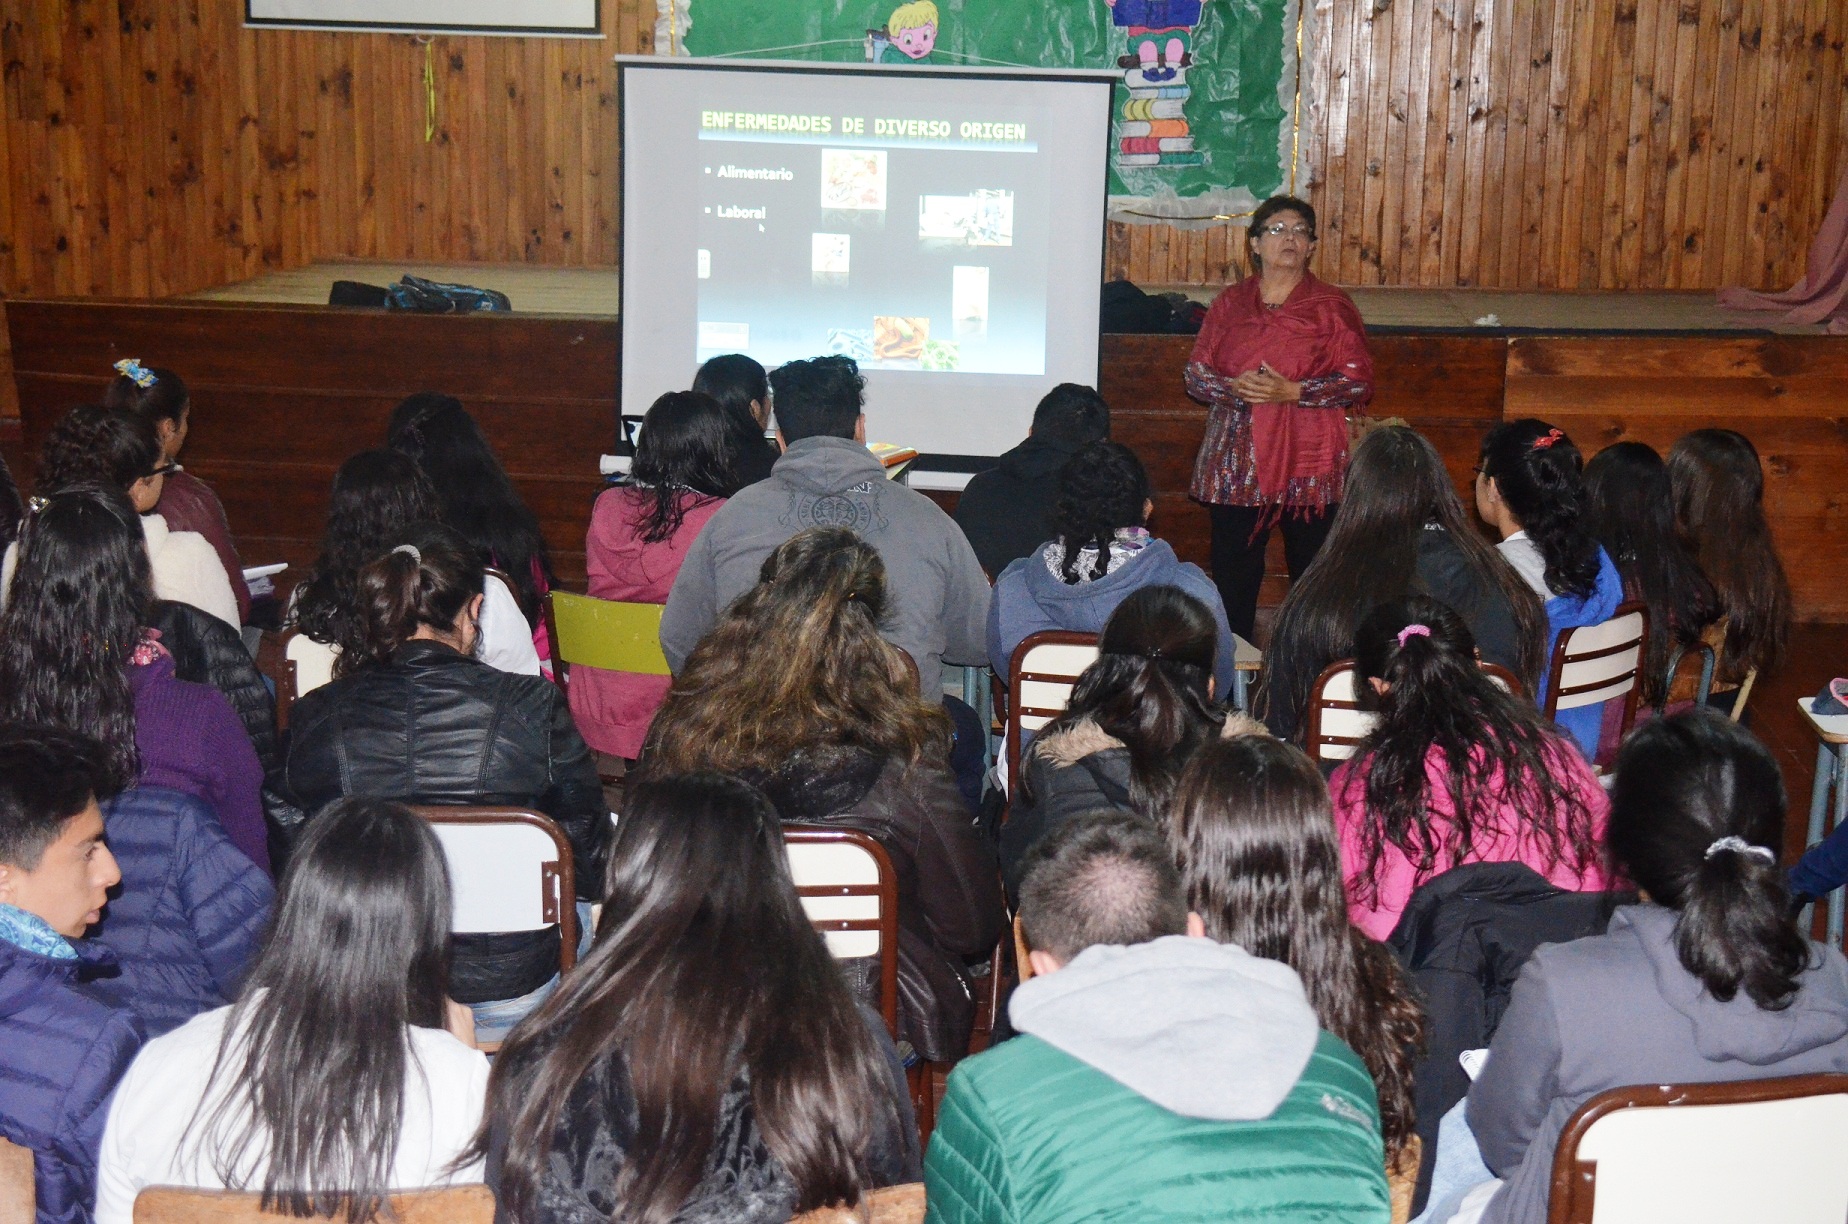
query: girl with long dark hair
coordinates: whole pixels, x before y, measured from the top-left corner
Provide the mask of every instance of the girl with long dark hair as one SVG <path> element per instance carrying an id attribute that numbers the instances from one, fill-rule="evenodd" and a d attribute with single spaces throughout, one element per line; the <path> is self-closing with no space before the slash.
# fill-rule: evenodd
<path id="1" fill-rule="evenodd" d="M 1322 777 L 1303 751 L 1259 733 L 1218 740 L 1201 747 L 1183 774 L 1165 819 L 1169 841 L 1188 896 L 1188 908 L 1200 916 L 1209 939 L 1237 945 L 1255 956 L 1281 961 L 1295 969 L 1323 1027 L 1348 1044 L 1366 1065 L 1377 1086 L 1388 1170 L 1396 1169 L 1415 1125 L 1412 1073 L 1423 1038 L 1423 1015 L 1390 952 L 1351 924 L 1342 879 L 1342 859 Z"/>
<path id="2" fill-rule="evenodd" d="M 1234 678 L 1234 641 L 1217 588 L 1197 566 L 1179 561 L 1171 545 L 1150 535 L 1146 525 L 1153 507 L 1149 478 L 1134 451 L 1118 443 L 1101 441 L 1088 444 L 1071 457 L 1060 474 L 1060 489 L 1053 516 L 1053 537 L 1032 554 L 1009 564 L 997 578 L 988 616 L 988 655 L 1001 681 L 1007 681 L 1013 651 L 1030 635 L 1043 630 L 1100 631 L 1118 605 L 1131 593 L 1146 586 L 1167 585 L 1185 590 L 1211 609 L 1219 630 L 1213 672 L 1220 691 L 1229 691 Z"/>
<path id="3" fill-rule="evenodd" d="M 1190 755 L 1218 734 L 1224 717 L 1214 706 L 1213 664 L 1219 627 L 1208 606 L 1174 586 L 1150 586 L 1134 592 L 1119 605 L 1101 634 L 1098 659 L 1078 678 L 1064 713 L 1041 729 L 1024 755 L 1009 817 L 1000 834 L 1001 863 L 1010 893 L 1017 893 L 1023 861 L 1031 847 L 1064 820 L 1094 809 L 1132 810 L 1152 820 L 1159 818 Z"/>
<path id="4" fill-rule="evenodd" d="M 235 629 L 240 624 L 238 607 L 228 575 L 208 539 L 194 532 L 173 529 L 156 510 L 168 472 L 153 425 L 128 410 L 84 405 L 71 411 L 54 426 L 40 450 L 35 491 L 40 498 L 75 484 L 114 486 L 126 494 L 138 515 L 149 559 L 154 592 L 159 599 L 186 603 L 219 618 Z M 4 602 L 5 583 L 10 583 L 16 554 L 10 549 L 0 568 L 0 602 Z"/>
<path id="5" fill-rule="evenodd" d="M 1417 886 L 1451 868 L 1473 862 L 1521 861 L 1562 889 L 1591 892 L 1608 886 L 1600 849 L 1608 807 L 1604 790 L 1583 757 L 1529 702 L 1506 691 L 1480 669 L 1469 630 L 1452 610 L 1434 599 L 1417 597 L 1380 606 L 1361 623 L 1354 644 L 1361 705 L 1379 719 L 1352 759 L 1339 766 L 1329 782 L 1353 921 L 1373 939 L 1388 937 Z"/>
<path id="6" fill-rule="evenodd" d="M 1757 451 L 1748 438 L 1733 430 L 1703 429 L 1684 436 L 1672 446 L 1666 459 L 1678 522 L 1693 543 L 1703 572 L 1714 584 L 1728 625 L 1715 694 L 1724 694 L 1727 706 L 1748 672 L 1772 670 L 1783 661 L 1792 620 L 1790 586 L 1763 510 L 1764 472 Z"/>
<path id="7" fill-rule="evenodd" d="M 1585 467 L 1586 519 L 1589 531 L 1610 556 L 1623 581 L 1626 597 L 1643 601 L 1648 605 L 1651 629 L 1644 665 L 1642 696 L 1652 706 L 1660 707 L 1668 697 L 1668 664 L 1673 650 L 1700 642 L 1703 631 L 1722 614 L 1718 593 L 1701 569 L 1692 547 L 1675 520 L 1672 488 L 1666 463 L 1654 449 L 1642 442 L 1626 441 L 1611 445 L 1593 457 Z"/>
<path id="8" fill-rule="evenodd" d="M 378 1218 L 388 1191 L 482 1179 L 478 1161 L 451 1171 L 480 1122 L 488 1080 L 487 1060 L 475 1048 L 467 1010 L 447 1001 L 450 886 L 443 850 L 427 823 L 396 803 L 349 798 L 319 814 L 300 841 L 277 899 L 274 926 L 234 1005 L 204 1013 L 144 1047 L 115 1094 L 99 1160 L 98 1224 L 131 1224 L 136 1193 L 148 1186 L 172 1185 L 260 1192 L 264 1208 L 282 1215 L 335 1217 L 357 1224 Z"/>
<path id="9" fill-rule="evenodd" d="M 1539 419 L 1525 418 L 1494 427 L 1483 439 L 1475 487 L 1478 514 L 1502 536 L 1498 551 L 1544 602 L 1548 626 L 1547 657 L 1561 631 L 1609 620 L 1624 599 L 1623 582 L 1610 558 L 1594 536 L 1587 521 L 1581 452 L 1564 432 Z M 1602 704 L 1563 710 L 1558 718 L 1589 758 L 1598 752 Z M 1545 702 L 1547 677 L 1532 690 L 1537 702 Z"/>
<path id="10" fill-rule="evenodd" d="M 723 410 L 728 453 L 738 488 L 766 479 L 781 453 L 776 443 L 764 436 L 772 414 L 769 378 L 762 365 L 744 354 L 725 354 L 707 360 L 696 374 L 691 390 L 713 398 Z"/>
<path id="11" fill-rule="evenodd" d="M 696 392 L 671 392 L 658 398 L 644 417 L 628 485 L 604 491 L 596 500 L 587 537 L 588 594 L 599 599 L 664 605 L 686 554 L 700 530 L 739 485 L 726 412 L 712 397 Z M 631 761 L 639 755 L 649 724 L 670 686 L 670 677 L 578 666 L 568 672 L 568 693 L 573 713 L 592 748 Z"/>
<path id="12" fill-rule="evenodd" d="M 1488 1171 L 1499 1179 L 1473 1189 L 1453 1219 L 1539 1224 L 1546 1220 L 1555 1149 L 1562 1127 L 1586 1098 L 1623 1085 L 1722 1082 L 1848 1071 L 1848 963 L 1836 949 L 1808 941 L 1796 923 L 1777 849 L 1785 837 L 1785 795 L 1778 763 L 1747 731 L 1711 710 L 1692 710 L 1644 725 L 1626 742 L 1618 759 L 1609 830 L 1609 847 L 1618 866 L 1643 891 L 1641 903 L 1616 909 L 1606 934 L 1539 948 L 1523 967 L 1468 1101 L 1467 1120 Z"/>
<path id="13" fill-rule="evenodd" d="M 103 406 L 132 412 L 154 429 L 160 448 L 160 465 L 166 473 L 155 508 L 172 531 L 198 533 L 210 543 L 227 574 L 236 602 L 240 621 L 249 618 L 250 595 L 243 576 L 241 563 L 222 502 L 207 484 L 184 469 L 177 460 L 188 438 L 191 421 L 190 394 L 184 381 L 174 370 L 144 366 L 133 357 L 115 362 L 116 376 L 104 390 Z"/>
<path id="14" fill-rule="evenodd" d="M 476 421 L 454 397 L 426 392 L 409 396 L 391 413 L 386 444 L 412 458 L 428 477 L 440 504 L 443 522 L 475 548 L 485 563 L 506 575 L 542 664 L 551 658 L 540 609 L 543 597 L 557 581 L 537 519 L 514 486 Z"/>
<path id="15" fill-rule="evenodd" d="M 147 627 L 153 600 L 148 552 L 140 520 L 128 498 L 116 488 L 99 484 L 70 484 L 49 495 L 26 519 L 17 542 L 18 562 L 9 601 L 0 616 L 0 720 L 50 724 L 91 736 L 105 744 L 120 777 L 192 794 L 211 805 L 233 843 L 266 873 L 270 870 L 268 837 L 260 800 L 263 769 L 242 722 L 223 693 L 207 685 L 178 680 L 174 658 Z"/>
<path id="16" fill-rule="evenodd" d="M 291 741 L 280 790 L 299 811 L 310 814 L 340 797 L 362 795 L 423 804 L 520 806 L 534 809 L 556 821 L 571 845 L 579 901 L 594 901 L 610 830 L 609 813 L 595 768 L 557 687 L 540 677 L 498 671 L 474 657 L 483 598 L 484 571 L 476 551 L 448 527 L 423 523 L 358 572 L 357 598 L 364 617 L 361 648 L 341 653 L 334 681 L 298 699 L 291 719 Z M 457 935 L 455 945 L 455 998 L 474 1007 L 484 1040 L 496 1040 L 551 990 L 558 971 L 560 931 L 550 930 Z"/>
<path id="17" fill-rule="evenodd" d="M 1460 613 L 1488 660 L 1514 672 L 1532 692 L 1538 688 L 1545 664 L 1547 621 L 1541 601 L 1499 553 L 1484 541 L 1469 518 L 1435 446 L 1412 429 L 1395 425 L 1371 430 L 1354 452 L 1348 468 L 1346 491 L 1322 549 L 1279 607 L 1266 659 L 1259 706 L 1271 731 L 1288 740 L 1298 740 L 1314 679 L 1333 661 L 1352 656 L 1354 631 L 1373 606 L 1421 593 L 1442 600 Z"/>
<path id="18" fill-rule="evenodd" d="M 473 1151 L 484 1154 L 504 1219 L 520 1224 L 613 1220 L 628 1224 L 780 1224 L 796 1212 L 857 1201 L 866 1190 L 917 1179 L 919 1158 L 902 1070 L 878 1020 L 858 1007 L 795 893 L 776 811 L 758 790 L 732 778 L 705 771 L 636 786 L 629 794 L 612 850 L 596 943 L 585 961 L 507 1041 L 492 1070 L 487 1121 Z"/>
<path id="19" fill-rule="evenodd" d="M 759 584 L 734 602 L 688 658 L 652 725 L 639 767 L 645 778 L 664 778 L 708 768 L 745 777 L 761 785 L 785 822 L 855 828 L 876 838 L 891 858 L 898 881 L 900 1033 L 925 1059 L 948 1062 L 965 1055 L 974 1018 L 973 985 L 964 960 L 993 948 L 1003 917 L 992 846 L 973 825 L 947 765 L 951 726 L 940 704 L 923 698 L 911 659 L 880 634 L 891 606 L 879 552 L 846 528 L 810 528 L 780 545 L 763 564 Z"/>

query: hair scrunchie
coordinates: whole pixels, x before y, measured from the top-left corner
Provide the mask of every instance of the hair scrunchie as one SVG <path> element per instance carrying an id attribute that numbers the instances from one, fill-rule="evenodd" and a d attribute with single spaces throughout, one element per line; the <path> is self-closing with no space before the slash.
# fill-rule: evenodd
<path id="1" fill-rule="evenodd" d="M 1550 429 L 1547 434 L 1538 437 L 1532 442 L 1531 450 L 1549 449 L 1557 443 L 1565 439 L 1565 435 L 1561 430 L 1555 427 Z"/>
<path id="2" fill-rule="evenodd" d="M 1428 626 L 1421 623 L 1414 623 L 1408 625 L 1397 634 L 1397 644 L 1402 650 L 1410 639 L 1414 637 L 1421 637 L 1430 638 L 1431 630 Z"/>
<path id="3" fill-rule="evenodd" d="M 1726 835 L 1715 840 L 1706 848 L 1703 858 L 1710 859 L 1724 850 L 1760 859 L 1765 862 L 1774 864 L 1776 860 L 1776 853 L 1770 848 L 1749 843 L 1742 838 L 1735 835 Z"/>
<path id="4" fill-rule="evenodd" d="M 422 560 L 420 550 L 415 546 L 407 543 L 395 547 L 392 551 L 392 555 L 405 554 L 410 556 L 415 564 L 421 567 Z"/>
<path id="5" fill-rule="evenodd" d="M 144 367 L 137 358 L 125 358 L 114 363 L 113 368 L 121 375 L 128 378 L 144 390 L 154 385 L 157 380 L 156 374 Z"/>

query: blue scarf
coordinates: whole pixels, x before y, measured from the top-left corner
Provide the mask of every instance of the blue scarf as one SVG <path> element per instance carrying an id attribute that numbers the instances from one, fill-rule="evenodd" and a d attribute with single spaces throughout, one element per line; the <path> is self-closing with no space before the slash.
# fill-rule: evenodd
<path id="1" fill-rule="evenodd" d="M 0 940 L 30 953 L 56 960 L 76 960 L 80 957 L 68 940 L 37 915 L 8 904 L 0 903 Z"/>

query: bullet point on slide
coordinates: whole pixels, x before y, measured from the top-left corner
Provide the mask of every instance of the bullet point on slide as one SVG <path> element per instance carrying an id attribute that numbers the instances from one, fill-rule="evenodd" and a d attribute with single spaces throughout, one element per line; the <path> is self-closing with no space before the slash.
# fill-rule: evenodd
<path id="1" fill-rule="evenodd" d="M 712 211 L 711 207 L 706 207 L 704 210 L 705 213 L 709 215 Z"/>
<path id="2" fill-rule="evenodd" d="M 711 166 L 704 167 L 704 173 L 711 174 Z"/>

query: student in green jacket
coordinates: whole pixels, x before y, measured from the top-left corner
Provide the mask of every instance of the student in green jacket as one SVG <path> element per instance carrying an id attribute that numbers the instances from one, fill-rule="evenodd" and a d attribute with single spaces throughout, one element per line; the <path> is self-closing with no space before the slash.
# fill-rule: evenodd
<path id="1" fill-rule="evenodd" d="M 925 1164 L 929 1224 L 1061 1224 L 1083 1220 L 1192 1221 L 1264 1220 L 1378 1222 L 1390 1219 L 1376 1093 L 1364 1065 L 1344 1043 L 1321 1029 L 1295 970 L 1204 938 L 1162 837 L 1151 824 L 1129 813 L 1096 813 L 1066 822 L 1033 849 L 1023 884 L 1020 915 L 1034 976 L 1014 993 L 1009 1014 L 1021 1036 L 960 1064 L 952 1073 Z"/>

